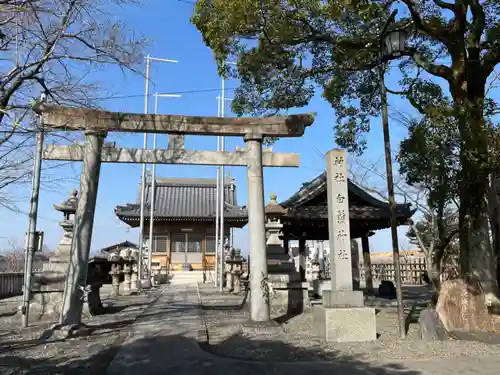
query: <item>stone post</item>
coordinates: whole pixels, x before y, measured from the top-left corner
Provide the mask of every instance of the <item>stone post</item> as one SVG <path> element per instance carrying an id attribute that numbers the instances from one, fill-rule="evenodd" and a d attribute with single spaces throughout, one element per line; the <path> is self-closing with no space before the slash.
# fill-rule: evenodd
<path id="1" fill-rule="evenodd" d="M 81 288 L 86 286 L 87 271 L 91 242 L 101 163 L 101 156 L 103 143 L 106 136 L 106 132 L 86 131 L 82 170 L 80 182 L 80 195 L 75 216 L 74 233 L 71 249 L 71 255 L 65 287 L 60 323 L 64 325 L 80 324 L 81 322 L 83 303 L 82 299 L 83 293 Z"/>
<path id="2" fill-rule="evenodd" d="M 331 277 L 331 303 L 333 308 L 337 303 L 343 305 L 360 306 L 364 305 L 362 292 L 353 292 L 350 233 L 349 215 L 347 169 L 346 152 L 343 150 L 331 150 L 326 154 L 327 164 L 328 217 L 329 229 L 330 263 Z"/>
<path id="3" fill-rule="evenodd" d="M 112 278 L 112 282 L 113 294 L 116 297 L 120 295 L 119 289 L 120 287 L 119 277 L 120 275 L 120 265 L 115 263 L 111 265 L 111 269 L 110 274 Z"/>
<path id="4" fill-rule="evenodd" d="M 255 322 L 266 322 L 270 320 L 269 292 L 266 252 L 266 246 L 264 204 L 263 170 L 262 165 L 262 136 L 256 136 L 248 135 L 244 137 L 247 144 L 247 162 L 248 196 L 249 234 L 249 239 L 251 262 L 250 282 L 251 298 L 251 320 Z"/>
<path id="5" fill-rule="evenodd" d="M 326 154 L 327 174 L 328 216 L 330 252 L 331 290 L 323 292 L 323 306 L 314 307 L 315 330 L 328 341 L 338 342 L 361 341 L 371 341 L 376 339 L 375 308 L 364 307 L 364 297 L 362 291 L 354 291 L 353 287 L 349 222 L 348 188 L 347 169 L 347 156 L 345 150 L 331 150 Z"/>

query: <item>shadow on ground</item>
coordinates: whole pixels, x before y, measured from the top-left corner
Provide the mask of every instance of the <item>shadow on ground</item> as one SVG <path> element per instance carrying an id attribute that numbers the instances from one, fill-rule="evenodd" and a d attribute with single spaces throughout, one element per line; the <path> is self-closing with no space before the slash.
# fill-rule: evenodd
<path id="1" fill-rule="evenodd" d="M 278 363 L 256 357 L 251 360 L 242 361 L 214 355 L 217 351 L 217 346 L 201 344 L 204 350 L 199 350 L 197 341 L 180 335 L 172 335 L 140 339 L 124 345 L 117 359 L 119 369 L 113 366 L 114 370 L 111 374 L 119 373 L 134 374 L 174 374 L 206 375 L 236 372 L 240 375 L 270 374 L 277 375 L 285 375 L 308 374 L 311 370 L 317 375 L 343 374 L 348 375 L 376 374 L 381 375 L 420 375 L 418 371 L 406 369 L 398 363 L 381 366 L 368 363 L 359 358 L 354 358 L 338 353 L 333 360 L 330 352 L 328 361 L 319 362 L 325 358 L 320 349 L 300 349 L 280 342 L 268 341 L 259 341 L 245 342 L 246 338 L 234 336 L 229 339 L 239 345 L 261 347 L 261 351 L 287 353 L 288 361 Z M 103 375 L 107 373 L 108 366 L 120 349 L 121 342 L 117 341 L 114 345 L 88 358 L 71 358 L 63 353 L 57 358 L 33 358 L 14 355 L 8 355 L 0 357 L 0 374 L 15 374 L 35 375 L 42 374 L 82 374 Z M 297 363 L 297 361 L 311 361 L 307 363 Z"/>
<path id="2" fill-rule="evenodd" d="M 250 294 L 250 290 L 246 287 L 243 292 L 240 292 L 243 294 L 243 298 L 241 302 L 239 304 L 235 305 L 210 305 L 202 304 L 201 306 L 202 310 L 223 311 L 238 311 L 244 309 L 248 300 L 248 298 Z"/>

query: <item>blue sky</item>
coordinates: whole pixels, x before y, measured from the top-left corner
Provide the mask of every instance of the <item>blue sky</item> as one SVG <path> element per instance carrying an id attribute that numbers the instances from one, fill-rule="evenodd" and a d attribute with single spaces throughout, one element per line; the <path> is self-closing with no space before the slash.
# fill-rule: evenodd
<path id="1" fill-rule="evenodd" d="M 128 7 L 114 13 L 117 20 L 126 20 L 130 28 L 153 40 L 153 45 L 147 50 L 152 56 L 178 60 L 179 64 L 153 63 L 151 71 L 151 93 L 182 93 L 182 98 L 159 99 L 159 113 L 168 113 L 192 115 L 216 115 L 219 90 L 221 82 L 210 50 L 204 45 L 198 31 L 189 21 L 193 7 L 191 3 L 172 0 L 148 1 L 141 7 Z M 324 171 L 324 161 L 321 154 L 335 147 L 332 127 L 334 120 L 333 110 L 318 94 L 303 112 L 317 112 L 317 119 L 302 138 L 279 140 L 272 150 L 279 152 L 298 152 L 301 159 L 300 168 L 267 168 L 264 172 L 266 201 L 272 191 L 278 195 L 278 200 L 285 199 L 297 191 L 303 183 L 312 179 Z M 128 228 L 114 216 L 114 206 L 136 201 L 141 172 L 141 165 L 107 164 L 102 167 L 92 245 L 92 249 L 96 250 L 127 239 L 134 242 L 138 241 L 138 230 Z M 73 188 L 78 189 L 77 177 L 81 169 L 81 163 L 75 163 L 70 167 L 60 168 L 59 174 L 69 179 L 56 191 L 41 191 L 38 229 L 45 231 L 46 244 L 53 249 L 61 238 L 61 230 L 57 223 L 62 216 L 51 207 L 65 200 Z M 109 69 L 99 77 L 105 87 L 112 88 L 116 95 L 102 104 L 109 110 L 133 112 L 144 112 L 144 79 L 138 75 L 124 74 L 119 69 Z M 9 239 L 23 245 L 28 221 L 27 215 L 1 210 L 0 244 L 4 247 Z M 215 167 L 181 166 L 157 166 L 157 177 L 215 177 Z M 374 119 L 372 130 L 369 136 L 369 149 L 365 160 L 376 160 L 384 155 L 380 119 Z M 236 179 L 239 203 L 246 204 L 247 195 L 245 167 L 226 168 Z M 186 148 L 197 149 L 216 149 L 216 138 L 188 136 L 186 140 Z M 390 233 L 386 230 L 378 232 L 371 240 L 372 251 L 389 251 L 391 247 Z M 128 135 L 113 135 L 119 147 L 142 147 L 142 134 Z M 246 253 L 248 239 L 246 230 L 236 232 L 235 244 Z M 406 133 L 400 125 L 393 124 L 391 134 L 394 148 Z M 241 139 L 227 138 L 226 150 L 234 150 L 235 146 L 244 144 Z M 407 250 L 410 246 L 405 237 L 406 228 L 402 227 L 400 231 L 400 247 Z M 226 97 L 231 98 L 236 82 L 226 81 Z M 390 97 L 391 106 L 406 107 L 405 103 Z M 159 136 L 159 147 L 166 147 L 166 136 Z M 25 213 L 30 209 L 26 201 L 19 206 Z M 22 193 L 27 195 L 31 189 L 28 185 Z M 150 101 L 150 111 L 153 112 L 153 97 Z M 228 104 L 227 115 L 231 115 Z"/>

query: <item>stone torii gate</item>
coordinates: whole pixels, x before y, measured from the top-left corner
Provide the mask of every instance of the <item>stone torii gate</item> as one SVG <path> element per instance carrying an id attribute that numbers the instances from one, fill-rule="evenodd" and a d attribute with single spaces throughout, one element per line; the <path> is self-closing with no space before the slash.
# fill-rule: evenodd
<path id="1" fill-rule="evenodd" d="M 138 114 L 102 111 L 82 108 L 72 108 L 54 105 L 41 104 L 34 110 L 40 114 L 43 125 L 56 130 L 75 131 L 85 131 L 85 145 L 47 145 L 42 158 L 49 160 L 83 161 L 80 183 L 80 195 L 75 216 L 74 236 L 61 316 L 61 325 L 80 324 L 82 310 L 80 286 L 85 285 L 87 265 L 89 257 L 101 162 L 208 165 L 247 166 L 248 193 L 249 237 L 251 268 L 250 277 L 251 299 L 251 319 L 257 323 L 270 320 L 268 291 L 263 287 L 267 278 L 266 244 L 264 206 L 263 167 L 299 167 L 299 155 L 292 153 L 275 153 L 263 151 L 262 144 L 263 137 L 301 137 L 314 120 L 314 114 L 305 114 L 256 118 L 226 118 L 195 116 Z M 111 147 L 103 144 L 107 132 L 120 132 L 169 134 L 168 148 L 152 150 Z M 184 150 L 184 134 L 214 136 L 243 136 L 247 145 L 246 149 L 231 152 Z"/>

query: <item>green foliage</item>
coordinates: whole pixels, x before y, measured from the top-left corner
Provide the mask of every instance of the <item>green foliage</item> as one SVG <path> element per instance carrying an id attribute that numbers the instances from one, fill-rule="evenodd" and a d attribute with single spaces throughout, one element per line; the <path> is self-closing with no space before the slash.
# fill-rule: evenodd
<path id="1" fill-rule="evenodd" d="M 233 111 L 239 115 L 247 114 L 262 115 L 274 114 L 308 104 L 319 86 L 324 97 L 335 110 L 336 143 L 360 154 L 367 145 L 363 136 L 370 128 L 370 118 L 380 113 L 379 74 L 376 66 L 381 54 L 380 35 L 389 18 L 392 9 L 398 8 L 400 16 L 393 27 L 404 28 L 409 32 L 408 47 L 413 51 L 400 58 L 397 67 L 390 63 L 390 69 L 398 69 L 402 76 L 397 93 L 407 98 L 422 114 L 432 115 L 436 110 L 442 114 L 444 95 L 440 86 L 433 80 L 436 76 L 450 81 L 457 78 L 451 74 L 451 70 L 437 61 L 454 61 L 462 50 L 468 57 L 479 42 L 490 43 L 478 57 L 484 62 L 484 75 L 488 76 L 500 59 L 500 47 L 497 42 L 500 28 L 500 14 L 496 0 L 483 1 L 481 5 L 466 5 L 466 10 L 475 15 L 466 19 L 464 28 L 457 31 L 461 17 L 458 13 L 454 16 L 446 2 L 421 0 L 351 0 L 347 1 L 329 0 L 287 0 L 278 2 L 270 0 L 198 0 L 192 21 L 200 31 L 206 44 L 212 49 L 221 73 L 239 78 L 242 85 L 236 90 Z M 237 69 L 224 64 L 228 59 L 237 61 Z M 485 21 L 480 23 L 483 12 Z M 451 106 L 446 112 L 453 113 Z"/>
<path id="2" fill-rule="evenodd" d="M 435 208 L 441 204 L 447 205 L 457 197 L 460 166 L 459 154 L 460 148 L 460 142 L 455 119 L 451 117 L 425 117 L 419 120 L 410 120 L 408 126 L 408 137 L 401 142 L 398 157 L 398 161 L 400 165 L 400 173 L 406 177 L 406 182 L 412 186 L 421 186 L 427 191 L 430 205 Z"/>

